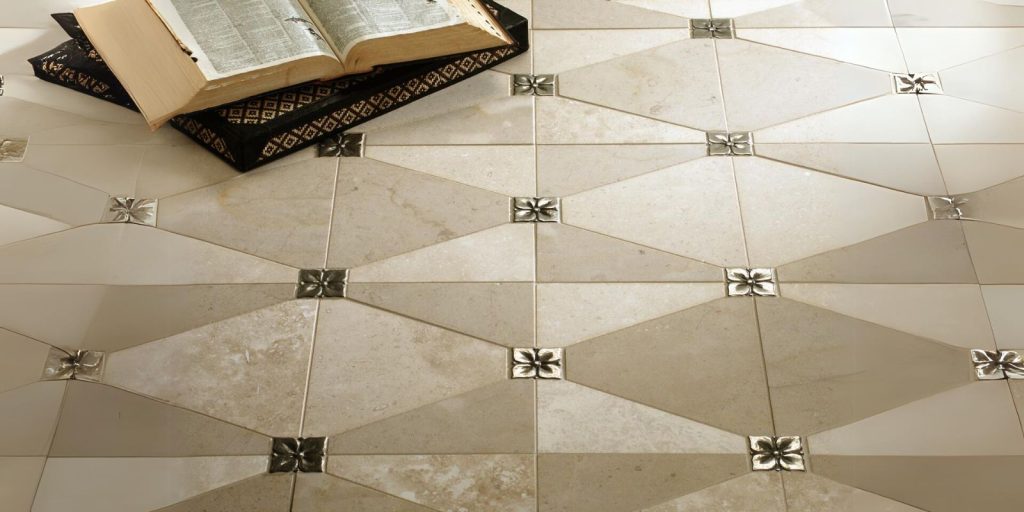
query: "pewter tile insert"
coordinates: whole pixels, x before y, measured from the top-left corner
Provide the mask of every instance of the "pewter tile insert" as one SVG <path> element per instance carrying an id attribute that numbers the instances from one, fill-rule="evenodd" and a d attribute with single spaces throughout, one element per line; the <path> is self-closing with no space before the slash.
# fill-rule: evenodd
<path id="1" fill-rule="evenodd" d="M 768 297 L 777 295 L 777 284 L 774 268 L 729 268 L 725 270 L 727 291 L 728 296 L 733 297 L 751 296 Z"/>
<path id="2" fill-rule="evenodd" d="M 691 37 L 694 39 L 730 39 L 734 38 L 734 24 L 732 19 L 726 18 L 715 18 L 711 19 L 690 19 L 690 25 Z"/>
<path id="3" fill-rule="evenodd" d="M 512 355 L 511 378 L 516 379 L 564 379 L 563 351 L 561 348 L 513 348 Z"/>
<path id="4" fill-rule="evenodd" d="M 366 135 L 363 133 L 345 133 L 332 135 L 322 140 L 318 146 L 318 157 L 364 157 Z"/>
<path id="5" fill-rule="evenodd" d="M 1024 379 L 1024 356 L 1020 351 L 1010 350 L 993 350 L 973 349 L 970 354 L 977 378 L 981 380 L 1017 380 Z"/>
<path id="6" fill-rule="evenodd" d="M 748 440 L 752 463 L 752 470 L 757 471 L 805 471 L 804 450 L 800 436 L 749 436 Z"/>
<path id="7" fill-rule="evenodd" d="M 512 95 L 555 96 L 557 83 L 557 76 L 553 74 L 541 74 L 537 75 L 521 74 L 514 74 L 512 80 Z"/>
<path id="8" fill-rule="evenodd" d="M 0 163 L 14 163 L 23 161 L 28 147 L 29 139 L 15 138 L 4 138 L 0 140 Z"/>
<path id="9" fill-rule="evenodd" d="M 895 88 L 897 94 L 942 94 L 943 90 L 937 74 L 930 73 L 892 74 Z"/>
<path id="10" fill-rule="evenodd" d="M 102 376 L 106 353 L 97 351 L 77 350 L 68 352 L 57 348 L 51 348 L 46 361 L 41 378 L 45 380 L 80 380 L 99 381 Z"/>
<path id="11" fill-rule="evenodd" d="M 709 156 L 750 156 L 754 155 L 753 144 L 753 135 L 749 132 L 733 132 L 713 131 L 706 134 Z"/>
<path id="12" fill-rule="evenodd" d="M 304 269 L 299 271 L 298 283 L 296 287 L 296 298 L 342 298 L 346 297 L 349 269 Z"/>
<path id="13" fill-rule="evenodd" d="M 273 473 L 323 473 L 326 469 L 327 437 L 300 437 L 298 438 L 273 438 L 272 443 L 272 451 L 270 458 L 268 472 Z"/>
<path id="14" fill-rule="evenodd" d="M 108 223 L 128 223 L 151 226 L 156 224 L 158 201 L 154 199 L 149 199 L 129 197 L 110 197 L 108 204 L 101 221 Z"/>
<path id="15" fill-rule="evenodd" d="M 560 214 L 561 202 L 560 198 L 554 197 L 517 197 L 512 199 L 512 222 L 560 222 Z"/>

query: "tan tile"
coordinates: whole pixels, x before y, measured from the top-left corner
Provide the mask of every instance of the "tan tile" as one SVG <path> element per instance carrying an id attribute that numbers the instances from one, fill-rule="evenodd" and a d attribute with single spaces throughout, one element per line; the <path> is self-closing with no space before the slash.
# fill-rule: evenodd
<path id="1" fill-rule="evenodd" d="M 160 510 L 162 512 L 231 512 L 242 510 L 249 512 L 287 512 L 291 511 L 292 479 L 285 475 L 267 475 L 255 476 L 205 493 Z"/>
<path id="2" fill-rule="evenodd" d="M 630 144 L 626 145 L 554 145 L 537 147 L 538 194 L 542 196 L 566 196 L 701 158 L 707 155 L 706 144 Z"/>
<path id="3" fill-rule="evenodd" d="M 1018 417 L 1022 418 L 1021 421 L 1022 428 L 1024 428 L 1024 381 L 1015 380 L 1017 381 L 1008 381 L 1010 389 L 1018 414 Z"/>
<path id="4" fill-rule="evenodd" d="M 976 285 L 932 284 L 807 284 L 789 283 L 784 285 L 783 293 L 788 298 L 919 336 L 966 348 L 995 348 L 993 337 L 980 288 Z"/>
<path id="5" fill-rule="evenodd" d="M 982 104 L 945 95 L 921 95 L 920 100 L 929 131 L 935 144 L 957 144 L 966 143 L 973 144 L 996 143 L 1024 143 L 1024 114 L 1002 108 Z"/>
<path id="6" fill-rule="evenodd" d="M 237 456 L 225 457 L 149 458 L 145 457 L 111 458 L 51 458 L 47 460 L 33 509 L 36 512 L 52 512 L 65 511 L 72 508 L 84 512 L 133 512 L 141 510 L 153 510 L 180 502 L 201 494 L 266 471 L 267 456 Z"/>
<path id="7" fill-rule="evenodd" d="M 814 471 L 830 479 L 893 499 L 930 512 L 959 512 L 969 510 L 999 510 L 1016 499 L 1016 491 L 1024 482 L 1024 456 L 965 456 L 961 457 L 879 456 L 821 456 L 814 459 Z"/>
<path id="8" fill-rule="evenodd" d="M 737 158 L 735 163 L 745 230 L 751 263 L 756 266 L 776 266 L 857 243 L 928 220 L 924 202 L 921 197 L 809 171 L 760 158 Z"/>
<path id="9" fill-rule="evenodd" d="M 204 455 L 267 455 L 270 449 L 269 438 L 197 413 L 152 400 L 105 385 L 75 381 L 71 381 L 49 455 L 55 457 L 178 457 Z"/>
<path id="10" fill-rule="evenodd" d="M 938 72 L 992 55 L 1012 49 L 1024 43 L 1024 28 L 998 27 L 977 28 L 958 26 L 954 26 L 937 28 L 898 28 L 897 33 L 909 65 L 913 69 L 929 72 Z"/>
<path id="11" fill-rule="evenodd" d="M 787 508 L 780 475 L 766 472 L 759 472 L 745 475 L 726 481 L 659 505 L 643 509 L 637 512 L 699 512 L 713 510 L 719 512 L 747 512 L 751 511 L 772 512 L 785 512 Z"/>
<path id="12" fill-rule="evenodd" d="M 538 30 L 534 34 L 535 67 L 539 72 L 556 74 L 662 46 L 669 43 L 690 38 L 689 28 L 684 29 L 602 30 L 597 29 L 579 30 Z"/>
<path id="13" fill-rule="evenodd" d="M 924 0 L 890 0 L 890 6 L 894 23 L 898 26 L 974 26 L 999 27 L 1024 25 L 1024 12 L 1016 8 L 1013 0 L 949 0 L 940 5 Z"/>
<path id="14" fill-rule="evenodd" d="M 735 183 L 729 158 L 705 158 L 563 198 L 562 203 L 562 222 L 673 253 L 724 266 L 746 266 Z"/>
<path id="15" fill-rule="evenodd" d="M 956 348 L 782 298 L 758 301 L 758 312 L 776 426 L 779 432 L 795 432 L 805 435 L 847 424 L 940 392 L 972 382 L 974 378 L 967 349 Z"/>
<path id="16" fill-rule="evenodd" d="M 159 228 L 211 242 L 299 268 L 318 268 L 324 265 L 330 228 L 337 161 L 325 158 L 308 160 L 295 165 L 254 171 L 222 183 L 160 200 L 157 222 Z"/>
<path id="17" fill-rule="evenodd" d="M 702 489 L 749 472 L 747 455 L 657 454 L 542 454 L 538 460 L 540 509 L 546 512 L 606 512 L 643 509 Z"/>
<path id="18" fill-rule="evenodd" d="M 43 470 L 46 457 L 0 457 L 0 483 L 0 503 L 3 503 L 5 508 L 11 512 L 30 512 L 38 482 Z"/>
<path id="19" fill-rule="evenodd" d="M 282 436 L 297 433 L 317 307 L 315 301 L 290 301 L 202 327 L 170 337 L 107 355 L 104 382 L 225 420 L 269 435 Z"/>
<path id="20" fill-rule="evenodd" d="M 536 510 L 534 455 L 379 455 L 375 456 L 333 456 L 328 461 L 328 472 L 438 510 L 484 510 L 498 512 L 528 512 Z"/>
<path id="21" fill-rule="evenodd" d="M 900 283 L 971 283 L 977 281 L 961 226 L 954 222 L 925 222 L 859 243 L 807 258 L 779 267 L 777 273 L 781 282 Z"/>
<path id="22" fill-rule="evenodd" d="M 477 281 L 532 281 L 534 277 L 535 234 L 532 224 L 519 223 L 502 225 L 378 261 L 352 269 L 350 281 L 355 282 L 454 282 Z M 446 263 L 442 266 L 438 265 L 439 260 Z"/>
<path id="23" fill-rule="evenodd" d="M 785 482 L 787 503 L 791 512 L 818 512 L 822 510 L 837 512 L 924 512 L 919 509 L 887 498 L 858 489 L 806 472 L 794 472 L 781 475 Z"/>
<path id="24" fill-rule="evenodd" d="M 553 453 L 746 453 L 745 440 L 741 436 L 567 381 L 538 381 L 537 395 L 539 452 Z"/>
<path id="25" fill-rule="evenodd" d="M 824 57 L 839 61 L 889 72 L 906 73 L 907 68 L 902 55 L 896 35 L 891 28 L 790 28 L 782 29 L 772 28 L 762 29 L 745 27 L 738 31 L 738 36 L 743 39 L 771 46 Z"/>
<path id="26" fill-rule="evenodd" d="M 328 263 L 330 267 L 355 267 L 509 222 L 509 200 L 506 196 L 380 162 L 364 159 L 347 159 L 340 171 L 336 196 Z"/>
<path id="27" fill-rule="evenodd" d="M 365 149 L 366 157 L 393 165 L 409 169 L 509 196 L 533 196 L 536 189 L 535 148 L 530 145 L 505 146 L 370 146 Z"/>
<path id="28" fill-rule="evenodd" d="M 822 112 L 757 131 L 754 135 L 755 143 L 785 143 L 802 142 L 825 143 L 850 142 L 857 143 L 929 143 L 929 136 L 916 95 L 887 95 Z"/>
<path id="29" fill-rule="evenodd" d="M 110 352 L 152 341 L 294 298 L 295 284 L 125 286 L 52 284 L 48 285 L 0 285 L 0 324 L 35 338 L 66 349 L 86 349 Z M 51 318 L 60 318 L 61 322 L 51 322 Z"/>
<path id="30" fill-rule="evenodd" d="M 864 0 L 852 3 L 839 0 L 711 0 L 711 8 L 715 17 L 735 17 L 737 25 L 741 27 L 822 27 L 849 26 L 866 27 L 891 25 L 884 0 Z"/>
<path id="31" fill-rule="evenodd" d="M 73 197 L 79 197 L 85 191 L 94 191 L 95 201 L 100 202 L 91 214 L 89 222 L 97 222 L 108 195 L 133 196 L 141 159 L 146 150 L 145 146 L 123 145 L 88 145 L 64 144 L 50 145 L 42 144 L 35 138 L 31 137 L 24 161 L 14 164 L 4 164 L 4 168 L 12 168 L 21 174 L 21 180 L 28 180 L 27 173 L 50 175 L 48 187 L 57 187 L 56 182 L 67 179 L 72 185 L 64 185 L 54 191 L 74 190 Z"/>
<path id="32" fill-rule="evenodd" d="M 1024 286 L 983 286 L 982 291 L 987 309 L 996 343 L 999 348 L 1006 350 L 1011 350 L 1024 347 L 1024 318 L 1019 313 L 1020 305 L 1024 303 Z"/>
<path id="33" fill-rule="evenodd" d="M 706 134 L 695 129 L 585 103 L 566 98 L 552 97 L 541 97 L 536 100 L 537 144 L 614 144 L 637 143 L 645 144 L 656 143 L 706 143 Z M 580 124 L 580 119 L 586 119 L 585 123 Z"/>
<path id="34" fill-rule="evenodd" d="M 534 399 L 534 383 L 528 380 L 517 379 L 498 382 L 449 398 L 331 437 L 329 448 L 332 454 L 386 454 L 533 453 L 535 444 Z"/>
<path id="35" fill-rule="evenodd" d="M 108 195 L 101 191 L 49 173 L 36 170 L 23 163 L 5 164 L 0 168 L 0 204 L 46 217 L 70 225 L 80 225 L 99 221 L 102 212 L 108 200 Z"/>
<path id="36" fill-rule="evenodd" d="M 41 373 L 51 347 L 45 344 L 6 329 L 0 329 L 0 352 L 3 356 L 0 360 L 0 393 L 7 391 L 35 382 L 40 379 Z"/>
<path id="37" fill-rule="evenodd" d="M 976 455 L 1024 455 L 1024 438 L 1008 387 L 986 382 L 975 382 L 916 401 L 845 426 L 811 436 L 808 440 L 814 455 L 937 455 L 950 457 Z M 963 439 L 972 439 L 964 444 Z"/>
<path id="38" fill-rule="evenodd" d="M 979 222 L 963 222 L 963 227 L 971 254 L 979 280 L 983 284 L 1024 284 L 1024 268 L 1018 264 L 1019 256 L 1024 250 L 1024 230 Z"/>
<path id="39" fill-rule="evenodd" d="M 760 156 L 862 181 L 919 195 L 945 195 L 946 189 L 931 145 L 927 144 L 758 144 L 755 151 Z"/>
<path id="40" fill-rule="evenodd" d="M 684 18 L 656 10 L 643 8 L 643 4 L 638 5 L 620 2 L 612 2 L 596 0 L 566 0 L 557 2 L 537 1 L 534 6 L 534 27 L 542 29 L 553 28 L 641 28 L 664 27 L 688 27 L 688 21 Z M 706 3 L 695 0 L 683 0 L 683 2 L 668 2 L 664 0 L 647 0 L 648 4 L 658 5 L 662 8 L 674 6 L 678 8 L 685 6 L 687 12 L 703 15 L 706 11 Z"/>
<path id="41" fill-rule="evenodd" d="M 1024 176 L 1024 169 L 1019 165 L 1024 158 L 1024 144 L 970 144 L 968 145 L 935 145 L 935 151 L 942 169 L 943 176 L 951 194 L 962 194 L 980 190 Z M 984 161 L 985 165 L 981 166 L 977 165 L 977 161 Z"/>
<path id="42" fill-rule="evenodd" d="M 0 456 L 41 456 L 47 454 L 59 416 L 66 385 L 65 381 L 48 381 L 30 384 L 0 394 L 0 410 L 4 419 L 0 424 Z M 39 367 L 40 375 L 43 369 Z"/>
<path id="43" fill-rule="evenodd" d="M 537 228 L 537 272 L 539 281 L 554 282 L 639 282 L 663 281 L 672 282 L 720 282 L 723 277 L 721 268 L 698 261 L 563 224 L 539 224 Z"/>
<path id="44" fill-rule="evenodd" d="M 293 506 L 293 512 L 336 512 L 339 506 L 344 506 L 346 510 L 353 512 L 433 512 L 429 508 L 355 484 L 327 474 L 299 473 L 296 478 Z"/>
<path id="45" fill-rule="evenodd" d="M 49 218 L 6 206 L 0 205 L 0 246 L 57 232 L 70 228 L 68 224 L 54 220 Z"/>
<path id="46" fill-rule="evenodd" d="M 1020 207 L 1019 198 L 1024 192 L 1024 176 L 990 188 L 966 195 L 967 204 L 963 206 L 965 216 L 969 218 L 1017 228 L 1024 229 L 1024 208 Z"/>
<path id="47" fill-rule="evenodd" d="M 371 284 L 353 283 L 348 286 L 347 296 L 354 300 L 399 313 L 472 336 L 496 342 L 511 347 L 532 346 L 534 338 L 534 286 L 530 283 L 377 283 Z"/>
<path id="48" fill-rule="evenodd" d="M 141 157 L 132 195 L 136 197 L 155 198 L 162 198 L 216 184 L 239 176 L 241 174 L 206 148 L 192 143 L 172 146 L 164 145 L 146 147 Z M 262 168 L 267 169 L 277 167 L 280 163 L 312 158 L 315 154 L 311 149 L 300 152 Z"/>
<path id="49" fill-rule="evenodd" d="M 716 427 L 738 433 L 771 432 L 771 422 L 753 306 L 749 299 L 723 299 L 676 313 L 570 347 L 566 354 L 566 376 L 572 381 Z M 706 391 L 699 393 L 680 393 L 675 390 L 698 388 Z"/>
<path id="50" fill-rule="evenodd" d="M 537 333 L 539 346 L 565 346 L 715 300 L 724 296 L 725 290 L 723 283 L 546 283 L 537 285 Z"/>
<path id="51" fill-rule="evenodd" d="M 0 283 L 74 284 L 119 284 L 154 285 L 251 282 L 260 283 L 295 283 L 296 269 L 204 242 L 161 231 L 150 227 L 122 224 L 106 224 L 81 227 L 0 248 Z"/>
<path id="52" fill-rule="evenodd" d="M 507 349 L 476 339 L 348 301 L 322 302 L 318 323 L 318 335 L 311 373 L 304 430 L 309 436 L 340 433 L 418 408 L 507 378 Z"/>

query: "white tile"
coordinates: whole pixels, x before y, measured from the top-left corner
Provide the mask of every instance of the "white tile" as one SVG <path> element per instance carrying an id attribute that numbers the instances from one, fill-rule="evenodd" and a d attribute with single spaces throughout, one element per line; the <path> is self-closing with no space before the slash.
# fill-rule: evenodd
<path id="1" fill-rule="evenodd" d="M 572 100 L 567 98 L 549 97 L 537 98 L 536 110 L 537 114 L 537 144 L 590 144 L 613 143 L 706 143 L 706 134 L 698 130 L 645 117 Z"/>
<path id="2" fill-rule="evenodd" d="M 948 96 L 924 95 L 919 98 L 934 144 L 958 144 L 967 143 L 972 144 L 995 143 L 1024 143 L 1024 114 L 1005 109 Z"/>
<path id="3" fill-rule="evenodd" d="M 907 67 L 902 55 L 899 41 L 891 28 L 830 28 L 766 29 L 745 28 L 737 32 L 739 38 L 768 45 L 820 56 L 866 67 L 893 72 L 907 72 Z"/>
<path id="4" fill-rule="evenodd" d="M 929 143 L 929 137 L 916 96 L 910 95 L 886 95 L 792 121 L 755 132 L 755 142 L 845 142 L 868 143 Z"/>
<path id="5" fill-rule="evenodd" d="M 608 30 L 593 29 L 589 30 L 539 30 L 534 33 L 534 45 L 535 59 L 534 64 L 539 73 L 558 73 L 587 66 L 619 57 L 662 46 L 677 41 L 689 39 L 689 29 L 662 29 Z"/>
<path id="6" fill-rule="evenodd" d="M 897 33 L 911 72 L 938 72 L 988 56 L 1012 49 L 1024 44 L 1024 28 L 994 28 L 947 27 L 943 28 L 898 28 Z"/>

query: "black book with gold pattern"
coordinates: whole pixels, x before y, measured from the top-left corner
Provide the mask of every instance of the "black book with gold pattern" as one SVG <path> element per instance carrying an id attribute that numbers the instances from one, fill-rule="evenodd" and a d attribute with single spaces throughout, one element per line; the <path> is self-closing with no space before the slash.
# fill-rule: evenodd
<path id="1" fill-rule="evenodd" d="M 176 116 L 169 123 L 240 171 L 247 171 L 314 144 L 330 135 L 341 133 L 355 126 L 466 79 L 523 53 L 529 48 L 527 19 L 489 0 L 489 7 L 515 41 L 514 45 L 424 61 L 384 67 L 367 74 L 348 76 L 332 81 L 309 83 L 272 92 L 204 111 Z M 84 35 L 72 14 L 53 14 L 54 18 L 72 38 L 50 51 L 29 60 L 38 78 L 130 108 L 135 109 L 133 102 Z"/>

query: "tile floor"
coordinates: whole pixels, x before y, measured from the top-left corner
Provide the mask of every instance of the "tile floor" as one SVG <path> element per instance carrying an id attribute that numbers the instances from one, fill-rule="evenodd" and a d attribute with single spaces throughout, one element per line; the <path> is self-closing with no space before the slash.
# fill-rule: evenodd
<path id="1" fill-rule="evenodd" d="M 24 159 L 5 157 L 0 173 L 0 510 L 41 512 L 288 512 L 628 512 L 959 512 L 1024 510 L 1024 379 L 1018 348 L 1024 350 L 1024 99 L 1024 1 L 1007 0 L 509 0 L 509 6 L 533 18 L 531 54 L 366 125 L 364 157 L 317 158 L 312 149 L 240 176 L 169 128 L 149 134 L 135 114 L 31 78 L 25 59 L 65 39 L 45 15 L 84 0 L 2 1 L 0 138 L 30 140 Z"/>

